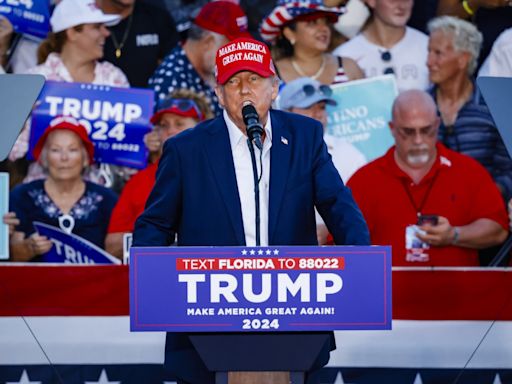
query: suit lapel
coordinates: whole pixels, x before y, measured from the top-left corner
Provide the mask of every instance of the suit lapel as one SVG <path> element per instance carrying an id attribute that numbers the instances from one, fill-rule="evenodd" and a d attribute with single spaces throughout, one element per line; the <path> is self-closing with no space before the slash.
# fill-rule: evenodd
<path id="1" fill-rule="evenodd" d="M 269 244 L 272 244 L 273 236 L 276 229 L 277 221 L 288 177 L 289 164 L 291 157 L 291 148 L 293 144 L 291 133 L 286 125 L 286 121 L 282 118 L 271 112 L 272 133 L 271 162 L 269 201 Z"/>
<path id="2" fill-rule="evenodd" d="M 204 145 L 209 160 L 209 164 L 213 172 L 215 181 L 222 197 L 225 206 L 232 223 L 233 229 L 239 244 L 241 245 L 245 244 L 245 239 L 241 209 L 236 177 L 230 144 L 228 131 L 224 121 L 221 116 L 209 129 L 210 135 L 207 136 Z"/>

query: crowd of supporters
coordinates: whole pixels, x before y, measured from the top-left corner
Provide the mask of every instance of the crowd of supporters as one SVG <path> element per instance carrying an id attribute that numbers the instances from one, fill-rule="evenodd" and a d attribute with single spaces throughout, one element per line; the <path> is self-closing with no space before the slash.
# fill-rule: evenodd
<path id="1" fill-rule="evenodd" d="M 29 154 L 30 117 L 2 167 L 11 174 L 10 212 L 3 217 L 10 230 L 10 255 L 12 261 L 37 261 L 53 244 L 35 231 L 32 221 L 41 221 L 82 237 L 121 259 L 124 233 L 130 233 L 152 187 L 164 141 L 199 122 L 222 114 L 215 92 L 215 56 L 218 48 L 231 40 L 251 35 L 268 43 L 281 82 L 277 108 L 313 117 L 326 125 L 326 105 L 337 105 L 331 97 L 330 85 L 387 74 L 394 76 L 401 96 L 395 102 L 390 127 L 396 145 L 381 158 L 365 166 L 365 156 L 349 143 L 326 135 L 327 144 L 344 182 L 348 182 L 369 224 L 372 243 L 399 245 L 394 255 L 394 265 L 478 265 L 491 259 L 509 232 L 506 208 L 512 198 L 512 160 L 475 81 L 478 75 L 512 77 L 512 0 L 309 0 L 301 3 L 290 0 L 266 1 L 260 6 L 271 11 L 255 21 L 257 3 L 232 1 L 198 2 L 198 8 L 190 10 L 189 23 L 178 31 L 165 0 L 56 0 L 50 20 L 51 30 L 45 40 L 39 42 L 16 35 L 8 19 L 0 15 L 0 72 L 41 74 L 51 81 L 87 83 L 106 86 L 148 88 L 154 92 L 155 107 L 151 131 L 144 136 L 149 166 L 141 171 L 94 160 L 94 147 L 82 123 L 68 115 L 54 118 Z M 318 215 L 318 240 L 322 244 L 330 243 L 327 231 Z M 407 239 L 411 225 L 421 243 L 419 254 Z M 436 217 L 435 222 L 415 222 L 426 213 Z M 458 189 L 448 186 L 456 178 L 460 183 Z M 428 249 L 445 250 L 428 256 Z M 408 215 L 404 206 L 411 206 Z"/>

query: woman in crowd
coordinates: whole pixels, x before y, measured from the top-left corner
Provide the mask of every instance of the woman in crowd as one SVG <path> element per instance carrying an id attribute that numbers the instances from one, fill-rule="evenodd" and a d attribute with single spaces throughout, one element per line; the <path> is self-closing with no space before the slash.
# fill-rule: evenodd
<path id="1" fill-rule="evenodd" d="M 62 0 L 56 7 L 50 19 L 52 31 L 39 47 L 38 60 L 41 64 L 30 70 L 29 74 L 42 74 L 47 80 L 67 82 L 77 82 L 128 88 L 129 84 L 126 77 L 120 69 L 109 63 L 99 61 L 103 56 L 103 47 L 106 39 L 110 34 L 105 25 L 119 21 L 119 15 L 106 15 L 91 3 L 78 0 Z M 28 123 L 21 133 L 8 158 L 13 161 L 26 155 L 28 148 L 30 129 Z M 114 181 L 109 176 L 112 170 L 103 163 L 99 167 L 92 167 L 86 176 L 89 180 L 110 186 Z M 32 165 L 29 170 L 28 181 L 43 177 L 40 167 Z M 126 170 L 116 168 L 114 172 L 119 179 L 125 177 Z"/>
<path id="2" fill-rule="evenodd" d="M 335 56 L 328 52 L 331 39 L 331 27 L 341 13 L 339 8 L 324 7 L 322 0 L 314 0 L 298 3 L 292 0 L 279 0 L 276 7 L 263 21 L 260 27 L 260 33 L 263 38 L 273 45 L 272 49 L 275 63 L 280 78 L 285 83 L 301 77 L 309 77 L 324 84 L 335 84 L 364 77 L 363 73 L 354 60 Z"/>
<path id="3" fill-rule="evenodd" d="M 512 161 L 507 151 L 490 113 L 478 89 L 473 82 L 473 75 L 477 66 L 477 62 L 482 42 L 482 35 L 472 23 L 450 16 L 441 16 L 431 21 L 428 25 L 430 33 L 427 63 L 430 81 L 434 84 L 431 92 L 436 102 L 442 121 L 439 130 L 439 138 L 442 143 L 449 148 L 472 157 L 484 166 L 494 179 L 506 202 L 512 197 Z"/>
<path id="4" fill-rule="evenodd" d="M 201 121 L 212 118 L 213 113 L 206 98 L 190 90 L 184 89 L 178 89 L 172 93 L 158 105 L 157 111 L 151 119 L 154 129 L 144 139 L 149 152 L 150 166 L 134 175 L 125 186 L 114 209 L 108 230 L 106 242 L 106 248 L 108 252 L 121 259 L 123 251 L 123 239 L 124 233 L 132 233 L 137 217 L 143 212 L 146 201 L 154 185 L 156 172 L 164 143 L 167 139 L 187 129 L 193 127 Z"/>
<path id="5" fill-rule="evenodd" d="M 93 162 L 94 147 L 87 134 L 86 128 L 72 117 L 56 117 L 38 141 L 33 151 L 34 158 L 39 162 L 47 175 L 45 179 L 19 185 L 12 190 L 10 196 L 10 213 L 4 217 L 4 222 L 10 225 L 10 252 L 12 261 L 38 261 L 42 255 L 50 250 L 52 242 L 44 236 L 38 235 L 33 226 L 34 220 L 60 228 L 69 233 L 73 233 L 103 248 L 108 225 L 112 210 L 117 200 L 116 195 L 110 189 L 83 180 L 82 173 Z"/>

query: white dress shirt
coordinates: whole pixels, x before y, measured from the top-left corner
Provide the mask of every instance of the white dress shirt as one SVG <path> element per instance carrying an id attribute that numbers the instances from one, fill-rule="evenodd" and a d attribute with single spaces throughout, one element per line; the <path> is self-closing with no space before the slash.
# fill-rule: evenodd
<path id="1" fill-rule="evenodd" d="M 237 127 L 224 109 L 223 116 L 228 129 L 240 201 L 246 245 L 251 246 L 256 246 L 255 203 L 253 171 L 250 153 L 247 143 L 247 136 Z M 264 128 L 266 136 L 264 141 L 262 154 L 263 174 L 259 183 L 260 205 L 260 246 L 268 246 L 268 222 L 269 200 L 270 150 L 272 143 L 272 134 L 270 114 L 268 113 L 267 122 Z M 258 171 L 258 175 L 261 175 L 260 160 L 260 150 L 254 146 Z"/>

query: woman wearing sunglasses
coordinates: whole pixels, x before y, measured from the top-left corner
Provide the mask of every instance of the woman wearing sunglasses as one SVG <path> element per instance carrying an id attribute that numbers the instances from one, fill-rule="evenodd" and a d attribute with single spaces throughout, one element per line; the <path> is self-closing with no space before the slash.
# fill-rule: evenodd
<path id="1" fill-rule="evenodd" d="M 185 130 L 193 127 L 199 122 L 213 117 L 213 113 L 206 98 L 186 89 L 181 89 L 172 93 L 169 98 L 165 99 L 158 105 L 156 113 L 152 116 L 151 121 L 154 126 L 153 130 L 145 136 L 144 140 L 149 152 L 150 166 L 134 175 L 125 186 L 112 213 L 106 240 L 106 250 L 114 256 L 121 258 L 123 253 L 123 237 L 125 233 L 132 233 L 136 219 L 143 212 L 146 201 L 154 185 L 156 172 L 164 143 L 167 139 L 176 135 Z"/>
<path id="2" fill-rule="evenodd" d="M 354 60 L 335 56 L 328 52 L 331 40 L 331 27 L 341 13 L 340 8 L 326 8 L 321 0 L 313 0 L 303 3 L 287 0 L 279 0 L 275 9 L 263 21 L 260 27 L 260 35 L 272 45 L 274 60 L 281 80 L 286 83 L 300 77 L 309 77 L 324 84 L 335 84 L 364 77 L 363 73 Z"/>

